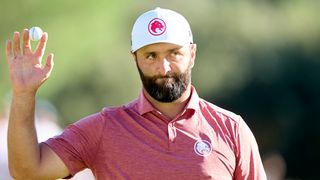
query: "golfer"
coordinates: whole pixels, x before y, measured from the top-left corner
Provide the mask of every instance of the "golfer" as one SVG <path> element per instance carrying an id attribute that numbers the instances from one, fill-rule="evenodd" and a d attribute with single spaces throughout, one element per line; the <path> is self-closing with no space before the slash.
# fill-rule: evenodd
<path id="1" fill-rule="evenodd" d="M 142 86 L 141 91 L 136 99 L 118 107 L 105 107 L 101 111 L 84 118 L 65 128 L 62 134 L 51 138 L 44 142 L 38 143 L 34 123 L 36 92 L 49 76 L 53 68 L 53 54 L 49 54 L 43 66 L 41 62 L 46 46 L 48 35 L 44 33 L 35 51 L 31 52 L 28 30 L 24 30 L 21 37 L 19 32 L 14 32 L 13 41 L 7 41 L 6 50 L 12 85 L 12 103 L 9 121 L 8 134 L 9 167 L 12 176 L 17 179 L 54 179 L 71 177 L 85 168 L 91 169 L 96 179 L 100 180 L 113 179 L 170 179 L 174 179 L 259 180 L 265 180 L 266 177 L 255 138 L 248 126 L 240 116 L 219 107 L 199 97 L 195 88 L 191 82 L 191 73 L 196 61 L 196 51 L 197 47 L 193 40 L 191 29 L 186 19 L 178 13 L 167 9 L 156 8 L 142 14 L 134 23 L 131 36 L 131 52 L 141 78 Z M 22 47 L 19 46 L 22 37 Z"/>

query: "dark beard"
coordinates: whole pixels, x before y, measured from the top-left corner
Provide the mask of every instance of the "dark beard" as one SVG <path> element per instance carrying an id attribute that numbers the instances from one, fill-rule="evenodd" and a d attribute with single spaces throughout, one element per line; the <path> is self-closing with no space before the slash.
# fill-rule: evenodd
<path id="1" fill-rule="evenodd" d="M 155 76 L 147 76 L 143 74 L 137 63 L 137 67 L 144 87 L 151 97 L 160 102 L 164 102 L 166 103 L 173 102 L 181 97 L 182 95 L 186 90 L 191 80 L 191 67 L 187 67 L 189 68 L 184 73 L 178 74 L 176 73 L 168 75 L 162 76 L 159 75 Z M 162 81 L 159 83 L 155 82 L 159 79 Z"/>

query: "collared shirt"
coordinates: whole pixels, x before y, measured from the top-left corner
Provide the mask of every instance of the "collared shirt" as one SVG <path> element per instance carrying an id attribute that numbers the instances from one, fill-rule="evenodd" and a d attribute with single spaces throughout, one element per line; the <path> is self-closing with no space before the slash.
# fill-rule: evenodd
<path id="1" fill-rule="evenodd" d="M 162 115 L 145 97 L 142 90 L 139 98 L 123 106 L 111 108 L 105 108 L 100 112 L 87 117 L 67 127 L 62 134 L 50 139 L 45 142 L 64 162 L 72 176 L 84 168 L 90 168 L 98 180 L 112 179 L 217 179 L 221 180 L 244 179 L 264 180 L 266 178 L 256 141 L 252 133 L 240 116 L 216 106 L 198 97 L 196 90 L 192 87 L 190 99 L 183 111 L 175 118 L 171 120 Z"/>

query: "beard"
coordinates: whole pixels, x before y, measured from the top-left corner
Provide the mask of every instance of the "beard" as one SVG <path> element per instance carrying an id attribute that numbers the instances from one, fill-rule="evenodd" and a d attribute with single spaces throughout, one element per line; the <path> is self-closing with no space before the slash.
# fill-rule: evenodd
<path id="1" fill-rule="evenodd" d="M 168 103 L 173 102 L 181 97 L 182 95 L 186 90 L 191 81 L 191 65 L 189 65 L 189 66 L 185 72 L 178 74 L 179 73 L 174 73 L 162 76 L 160 75 L 152 76 L 148 76 L 143 73 L 139 67 L 136 63 L 138 69 L 141 80 L 142 80 L 143 86 L 148 93 L 152 97 L 156 100 L 160 102 Z"/>

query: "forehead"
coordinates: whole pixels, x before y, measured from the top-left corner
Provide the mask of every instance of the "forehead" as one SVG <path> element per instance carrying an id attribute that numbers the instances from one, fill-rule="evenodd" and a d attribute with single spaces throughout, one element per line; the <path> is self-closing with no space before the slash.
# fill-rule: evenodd
<path id="1" fill-rule="evenodd" d="M 174 50 L 182 50 L 187 49 L 183 46 L 182 46 L 170 43 L 156 43 L 154 44 L 148 45 L 141 48 L 137 50 L 137 53 L 141 53 L 156 52 L 160 52 L 158 53 Z"/>

